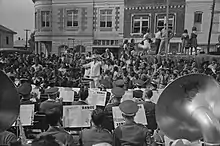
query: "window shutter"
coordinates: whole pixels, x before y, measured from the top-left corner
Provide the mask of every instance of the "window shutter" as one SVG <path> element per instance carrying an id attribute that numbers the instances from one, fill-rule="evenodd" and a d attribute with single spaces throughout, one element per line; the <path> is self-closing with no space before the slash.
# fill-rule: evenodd
<path id="1" fill-rule="evenodd" d="M 92 13 L 94 13 L 93 20 L 93 30 L 96 31 L 97 29 L 97 8 L 94 8 L 94 12 Z"/>
<path id="2" fill-rule="evenodd" d="M 87 29 L 87 9 L 86 8 L 82 8 L 81 23 L 82 21 L 81 26 L 81 30 L 84 31 Z"/>
<path id="3" fill-rule="evenodd" d="M 116 9 L 115 14 L 115 30 L 118 31 L 119 30 L 120 16 L 119 17 L 120 13 L 120 7 L 118 7 L 114 8 Z"/>
<path id="4" fill-rule="evenodd" d="M 36 22 L 37 26 L 37 31 L 40 31 L 41 27 L 41 21 L 42 23 L 41 16 L 41 12 L 39 8 L 37 11 L 37 24 Z"/>
<path id="5" fill-rule="evenodd" d="M 59 29 L 62 31 L 63 30 L 65 26 L 63 25 L 65 24 L 64 21 L 65 19 L 64 14 L 64 10 L 65 9 L 61 8 L 57 11 L 59 11 L 58 14 L 58 19 Z"/>

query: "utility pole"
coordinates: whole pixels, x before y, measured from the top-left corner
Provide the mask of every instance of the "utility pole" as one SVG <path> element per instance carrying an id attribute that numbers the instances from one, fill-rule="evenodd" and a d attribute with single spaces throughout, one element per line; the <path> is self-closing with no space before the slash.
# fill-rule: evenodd
<path id="1" fill-rule="evenodd" d="M 215 10 L 215 8 L 216 0 L 213 0 L 212 8 L 211 15 L 210 29 L 209 31 L 208 42 L 207 51 L 208 55 L 210 51 L 210 46 L 212 31 L 213 25 L 213 21 Z"/>
<path id="2" fill-rule="evenodd" d="M 168 35 L 169 31 L 169 0 L 166 0 L 166 4 L 167 2 L 166 6 L 167 4 L 166 8 L 167 6 L 166 11 L 166 39 L 165 46 L 166 60 L 168 60 L 169 45 L 169 33 Z"/>
<path id="3" fill-rule="evenodd" d="M 26 32 L 26 42 L 25 47 L 27 51 L 28 48 L 28 32 L 31 31 L 27 29 L 23 30 Z"/>

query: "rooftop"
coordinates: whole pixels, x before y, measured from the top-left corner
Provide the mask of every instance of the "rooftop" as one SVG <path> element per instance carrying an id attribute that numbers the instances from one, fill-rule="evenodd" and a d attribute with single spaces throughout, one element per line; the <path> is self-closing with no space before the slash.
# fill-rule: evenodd
<path id="1" fill-rule="evenodd" d="M 16 34 L 18 33 L 0 24 L 0 30 L 3 31 L 15 34 Z"/>

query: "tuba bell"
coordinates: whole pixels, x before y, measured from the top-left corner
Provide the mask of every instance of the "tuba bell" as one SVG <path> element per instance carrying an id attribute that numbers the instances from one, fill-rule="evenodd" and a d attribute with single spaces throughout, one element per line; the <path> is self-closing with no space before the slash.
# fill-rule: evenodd
<path id="1" fill-rule="evenodd" d="M 0 72 L 0 82 L 1 80 L 0 89 L 0 132 L 3 132 L 11 127 L 16 120 L 19 114 L 20 108 L 20 102 L 19 95 L 16 88 L 14 84 L 8 77 L 8 76 L 1 71 Z"/>
<path id="2" fill-rule="evenodd" d="M 168 85 L 164 90 L 160 96 L 156 106 L 156 119 L 159 127 L 165 134 L 169 138 L 175 140 L 180 139 L 184 139 L 188 140 L 192 142 L 197 141 L 203 139 L 206 145 L 219 145 L 220 143 L 220 91 L 220 87 L 216 80 L 209 76 L 201 74 L 191 74 L 177 79 Z"/>

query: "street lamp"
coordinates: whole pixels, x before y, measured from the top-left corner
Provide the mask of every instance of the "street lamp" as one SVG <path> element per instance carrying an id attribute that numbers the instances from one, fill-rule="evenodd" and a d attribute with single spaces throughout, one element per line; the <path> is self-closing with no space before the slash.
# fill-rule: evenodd
<path id="1" fill-rule="evenodd" d="M 166 44 L 165 49 L 166 57 L 166 61 L 168 58 L 169 44 L 169 33 L 168 35 L 169 31 L 168 28 L 169 30 L 169 0 L 166 0 L 167 9 L 166 10 Z"/>

